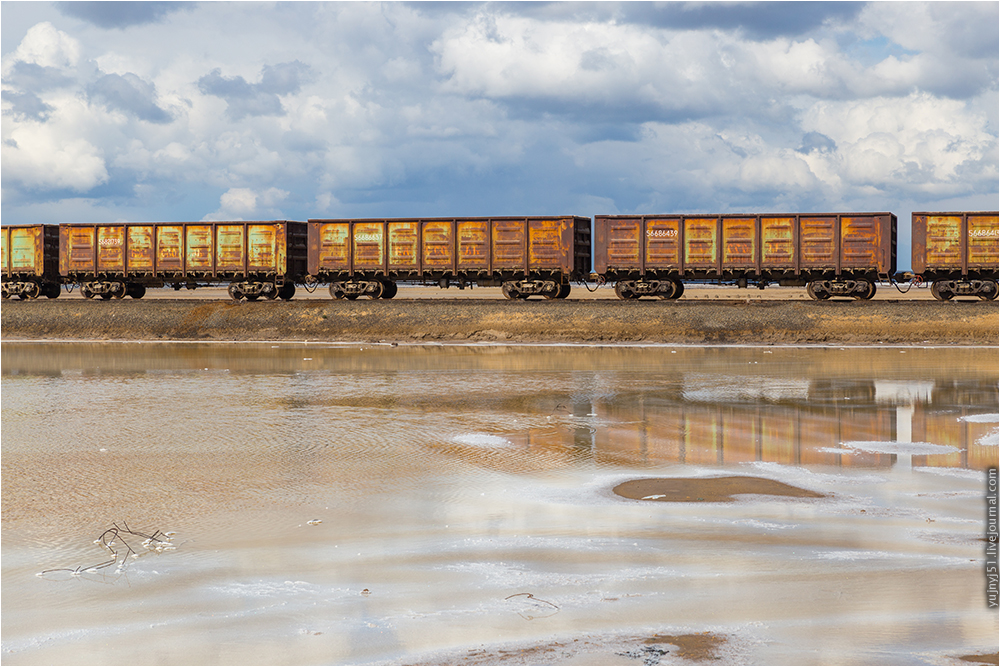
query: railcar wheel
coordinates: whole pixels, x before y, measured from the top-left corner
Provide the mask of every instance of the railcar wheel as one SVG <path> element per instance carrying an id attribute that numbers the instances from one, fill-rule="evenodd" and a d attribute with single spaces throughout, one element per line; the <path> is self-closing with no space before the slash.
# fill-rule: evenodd
<path id="1" fill-rule="evenodd" d="M 28 290 L 18 295 L 21 300 L 32 300 L 37 298 L 41 293 L 41 286 L 37 283 L 30 283 Z"/>
<path id="2" fill-rule="evenodd" d="M 505 297 L 510 300 L 521 298 L 520 292 L 509 283 L 504 283 L 502 286 L 502 292 Z"/>
<path id="3" fill-rule="evenodd" d="M 373 300 L 381 298 L 384 292 L 384 284 L 379 281 L 375 281 L 374 284 L 376 286 L 374 291 L 366 292 L 366 296 Z"/>
<path id="4" fill-rule="evenodd" d="M 660 284 L 665 288 L 655 294 L 657 297 L 664 300 L 671 300 L 675 299 L 680 283 L 672 280 L 667 280 Z"/>
<path id="5" fill-rule="evenodd" d="M 44 294 L 45 296 L 50 299 L 58 298 L 61 293 L 61 286 L 57 283 L 48 283 L 45 285 Z"/>
<path id="6" fill-rule="evenodd" d="M 627 300 L 635 298 L 635 296 L 629 288 L 622 282 L 618 282 L 615 286 L 615 292 L 618 298 L 623 300 Z"/>
<path id="7" fill-rule="evenodd" d="M 930 290 L 932 295 L 936 300 L 943 301 L 947 301 L 952 299 L 954 295 L 951 291 L 947 290 L 941 281 L 936 281 L 932 283 Z"/>
<path id="8" fill-rule="evenodd" d="M 987 284 L 990 285 L 990 291 L 982 292 L 979 295 L 982 300 L 987 301 L 997 300 L 998 296 L 998 292 L 1000 292 L 1000 287 L 996 281 L 987 281 Z"/>
<path id="9" fill-rule="evenodd" d="M 681 280 L 675 279 L 671 279 L 671 281 L 674 285 L 674 292 L 670 298 L 673 300 L 679 299 L 684 293 L 685 288 L 684 284 Z"/>
<path id="10" fill-rule="evenodd" d="M 346 298 L 346 293 L 342 288 L 340 283 L 331 283 L 329 287 L 329 291 L 332 298 L 339 300 Z"/>
<path id="11" fill-rule="evenodd" d="M 561 285 L 557 285 L 551 290 L 545 291 L 541 293 L 544 298 L 550 300 L 559 298 L 558 296 L 560 292 Z"/>
<path id="12" fill-rule="evenodd" d="M 127 294 L 127 287 L 125 283 L 121 282 L 113 282 L 112 285 L 112 289 L 111 296 L 116 299 L 120 299 L 124 298 Z"/>
<path id="13" fill-rule="evenodd" d="M 398 287 L 396 283 L 392 281 L 387 281 L 383 283 L 382 299 L 391 299 L 396 296 L 398 291 Z"/>
<path id="14" fill-rule="evenodd" d="M 568 297 L 571 292 L 571 286 L 568 282 L 560 285 L 556 298 L 560 299 L 564 299 Z"/>
<path id="15" fill-rule="evenodd" d="M 244 296 L 243 292 L 239 288 L 235 283 L 231 283 L 228 288 L 228 292 L 230 296 L 233 300 L 238 301 L 242 300 Z"/>
<path id="16" fill-rule="evenodd" d="M 814 281 L 807 284 L 806 289 L 809 296 L 814 300 L 825 300 L 829 299 L 831 295 L 829 291 L 822 287 L 819 283 Z"/>
<path id="17" fill-rule="evenodd" d="M 285 283 L 278 291 L 277 296 L 281 299 L 287 301 L 292 299 L 295 293 L 296 289 L 294 283 Z"/>
<path id="18" fill-rule="evenodd" d="M 275 288 L 263 294 L 267 300 L 275 300 L 278 296 L 278 289 Z"/>
<path id="19" fill-rule="evenodd" d="M 146 289 L 145 285 L 140 284 L 136 283 L 132 283 L 127 286 L 128 297 L 129 296 L 134 299 L 140 299 L 144 297 L 146 293 Z"/>
<path id="20" fill-rule="evenodd" d="M 867 288 L 865 294 L 859 297 L 860 300 L 871 300 L 875 295 L 877 291 L 877 287 L 873 281 L 867 281 Z"/>
<path id="21" fill-rule="evenodd" d="M 94 298 L 95 294 L 87 285 L 81 285 L 80 292 L 83 297 L 84 298 L 89 300 Z"/>

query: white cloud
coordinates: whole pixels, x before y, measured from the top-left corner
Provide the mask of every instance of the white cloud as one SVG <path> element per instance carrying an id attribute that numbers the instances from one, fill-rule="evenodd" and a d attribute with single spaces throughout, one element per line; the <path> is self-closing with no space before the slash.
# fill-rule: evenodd
<path id="1" fill-rule="evenodd" d="M 68 68 L 76 66 L 80 58 L 80 45 L 78 41 L 66 33 L 56 29 L 50 22 L 43 22 L 33 26 L 28 30 L 16 50 L 8 57 L 4 59 L 3 73 L 5 77 L 15 62 L 22 62 L 37 65 L 41 67 Z"/>
<path id="2" fill-rule="evenodd" d="M 423 215 L 635 211 L 764 209 L 922 206 L 932 201 L 993 201 L 997 199 L 997 103 L 996 6 L 988 4 L 875 3 L 831 21 L 800 20 L 808 29 L 772 31 L 762 39 L 726 20 L 694 29 L 610 18 L 615 12 L 565 7 L 347 3 L 247 4 L 237 13 L 224 3 L 204 3 L 123 29 L 37 20 L 3 61 L 4 219 L 14 221 L 59 208 L 59 197 L 95 197 L 89 210 L 108 219 L 131 215 L 132 207 L 160 205 L 147 218 L 309 217 L 320 214 Z M 296 85 L 274 85 L 292 66 Z M 256 93 L 260 104 L 248 106 L 240 95 Z M 11 3 L 18 12 L 34 11 L 28 3 Z"/>
<path id="3" fill-rule="evenodd" d="M 231 188 L 220 197 L 220 208 L 215 212 L 204 217 L 204 221 L 241 220 L 264 217 L 283 218 L 277 206 L 281 201 L 287 198 L 290 192 L 273 187 L 262 191 L 255 191 L 249 188 Z"/>

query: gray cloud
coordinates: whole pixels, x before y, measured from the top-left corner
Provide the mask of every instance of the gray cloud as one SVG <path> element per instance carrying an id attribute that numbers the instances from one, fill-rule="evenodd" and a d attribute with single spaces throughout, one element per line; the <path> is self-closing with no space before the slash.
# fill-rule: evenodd
<path id="1" fill-rule="evenodd" d="M 2 94 L 2 100 L 12 105 L 10 111 L 3 111 L 8 114 L 20 119 L 33 119 L 39 121 L 44 121 L 54 109 L 50 106 L 42 101 L 38 96 L 31 92 L 25 93 L 20 93 L 3 89 Z"/>
<path id="2" fill-rule="evenodd" d="M 808 132 L 803 136 L 801 145 L 796 151 L 800 153 L 807 154 L 815 150 L 823 152 L 831 152 L 836 150 L 836 143 L 824 134 L 816 132 Z"/>
<path id="3" fill-rule="evenodd" d="M 430 15 L 449 13 L 467 15 L 482 11 L 530 17 L 540 20 L 615 21 L 675 30 L 713 30 L 740 31 L 750 39 L 770 39 L 781 36 L 798 36 L 817 29 L 830 22 L 845 22 L 856 18 L 865 6 L 866 2 L 824 2 L 791 1 L 785 2 L 522 2 L 459 3 L 443 2 L 426 2 L 407 3 L 415 9 Z"/>
<path id="4" fill-rule="evenodd" d="M 234 121 L 249 116 L 281 116 L 285 114 L 279 96 L 298 92 L 309 70 L 308 66 L 298 61 L 291 62 L 264 66 L 260 84 L 249 84 L 242 76 L 224 77 L 218 67 L 198 80 L 199 89 L 204 93 L 222 98 L 227 102 L 227 116 Z"/>
<path id="5" fill-rule="evenodd" d="M 58 10 L 65 15 L 72 16 L 103 28 L 125 28 L 130 26 L 159 22 L 165 15 L 186 9 L 191 9 L 199 3 L 191 2 L 157 1 L 113 1 L 109 2 L 93 1 L 54 2 Z"/>
<path id="6" fill-rule="evenodd" d="M 154 85 L 143 80 L 134 74 L 126 73 L 125 75 L 109 74 L 102 77 L 88 87 L 88 92 L 91 96 L 103 99 L 108 106 L 130 114 L 142 120 L 159 124 L 169 123 L 172 119 L 171 115 L 156 104 L 154 100 L 156 96 Z"/>
<path id="7" fill-rule="evenodd" d="M 843 22 L 855 18 L 864 7 L 865 2 L 709 2 L 621 3 L 621 18 L 626 21 L 646 25 L 653 25 L 661 28 L 706 30 L 713 29 L 742 31 L 750 39 L 770 39 L 781 36 L 795 36 L 804 34 L 821 27 L 829 21 Z"/>
<path id="8" fill-rule="evenodd" d="M 4 83 L 14 86 L 23 90 L 37 92 L 76 85 L 76 81 L 58 68 L 43 66 L 33 63 L 18 61 L 11 68 L 9 75 L 4 77 Z"/>

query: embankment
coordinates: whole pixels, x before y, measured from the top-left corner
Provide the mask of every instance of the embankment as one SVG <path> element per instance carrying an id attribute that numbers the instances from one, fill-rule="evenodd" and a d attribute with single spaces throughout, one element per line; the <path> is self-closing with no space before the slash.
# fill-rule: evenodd
<path id="1" fill-rule="evenodd" d="M 998 345 L 998 303 L 994 302 L 873 301 L 869 302 L 735 301 L 649 301 L 585 300 L 512 302 L 501 300 L 421 299 L 367 301 L 302 300 L 243 303 L 220 300 L 149 300 L 93 301 L 65 298 L 27 302 L 11 301 L 3 303 L 0 332 L 5 340 L 197 340 L 216 341 L 305 340 L 313 341 L 462 342 L 468 341 L 716 344 L 873 344 Z"/>

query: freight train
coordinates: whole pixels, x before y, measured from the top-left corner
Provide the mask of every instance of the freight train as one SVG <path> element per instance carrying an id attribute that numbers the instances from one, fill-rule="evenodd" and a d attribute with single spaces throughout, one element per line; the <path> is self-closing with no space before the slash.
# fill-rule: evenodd
<path id="1" fill-rule="evenodd" d="M 572 284 L 613 284 L 619 299 L 636 299 L 647 296 L 674 301 L 682 296 L 685 284 L 732 284 L 740 287 L 801 286 L 817 301 L 837 297 L 871 300 L 879 282 L 930 281 L 932 295 L 941 301 L 964 295 L 994 301 L 998 294 L 998 212 L 924 212 L 912 214 L 912 273 L 896 273 L 897 217 L 889 212 L 874 213 L 674 215 L 599 215 L 593 218 L 571 216 L 357 219 L 311 219 L 306 222 L 286 221 L 151 223 L 80 223 L 15 225 L 2 227 L 2 297 L 28 299 L 59 296 L 64 287 L 89 299 L 142 298 L 147 288 L 170 286 L 177 290 L 225 284 L 233 300 L 292 299 L 299 285 L 310 291 L 326 284 L 335 299 L 394 298 L 399 283 L 436 283 L 442 287 L 499 286 L 507 299 L 567 298 Z"/>

